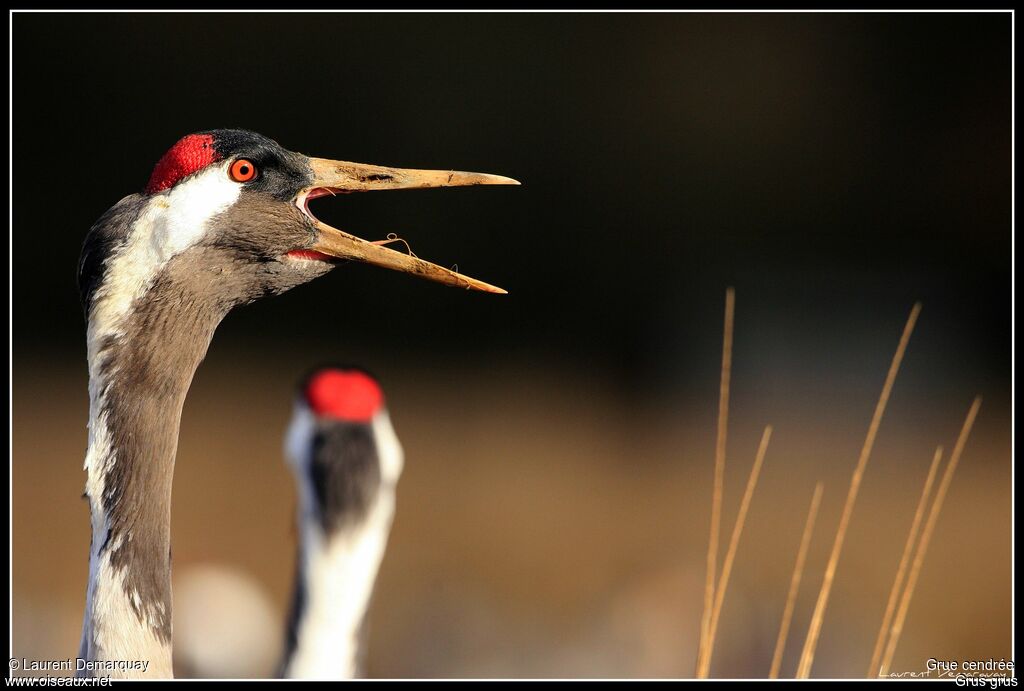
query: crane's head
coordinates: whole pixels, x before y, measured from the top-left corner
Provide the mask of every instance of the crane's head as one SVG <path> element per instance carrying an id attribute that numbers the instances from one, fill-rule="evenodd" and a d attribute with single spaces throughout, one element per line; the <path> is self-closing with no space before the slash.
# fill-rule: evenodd
<path id="1" fill-rule="evenodd" d="M 267 137 L 249 131 L 222 129 L 190 134 L 173 145 L 156 164 L 144 192 L 124 198 L 100 219 L 87 237 L 80 264 L 80 283 L 86 310 L 117 262 L 120 270 L 105 292 L 131 299 L 173 266 L 179 276 L 187 274 L 228 306 L 286 290 L 323 274 L 343 260 L 365 262 L 458 287 L 501 293 L 501 289 L 332 227 L 318 220 L 309 210 L 309 201 L 317 197 L 362 191 L 518 183 L 507 177 L 455 171 L 401 169 L 309 157 L 286 149 Z"/>
<path id="2" fill-rule="evenodd" d="M 392 493 L 402 470 L 403 451 L 391 425 L 382 390 L 375 378 L 360 368 L 345 366 L 322 366 L 315 369 L 300 381 L 285 445 L 286 454 L 298 482 L 303 507 L 308 519 L 316 523 L 319 529 L 329 535 L 344 525 L 363 520 L 381 491 Z"/>

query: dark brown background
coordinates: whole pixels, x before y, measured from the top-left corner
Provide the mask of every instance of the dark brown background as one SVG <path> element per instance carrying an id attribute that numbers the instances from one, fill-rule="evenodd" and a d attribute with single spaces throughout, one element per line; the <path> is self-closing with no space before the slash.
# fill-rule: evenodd
<path id="1" fill-rule="evenodd" d="M 825 503 L 786 664 L 794 663 L 851 470 L 904 318 L 915 299 L 925 304 L 857 509 L 822 637 L 815 675 L 862 675 L 917 494 L 935 443 L 950 446 L 973 394 L 986 400 L 930 554 L 894 668 L 919 670 L 927 657 L 1010 656 L 1010 16 L 998 14 L 19 14 L 13 17 L 14 654 L 64 658 L 76 649 L 89 534 L 81 490 L 87 404 L 83 325 L 73 278 L 78 249 L 88 225 L 120 197 L 143 186 L 154 162 L 181 134 L 213 127 L 249 127 L 307 154 L 391 165 L 479 170 L 515 176 L 523 187 L 364 195 L 317 202 L 318 216 L 367 238 L 398 232 L 423 256 L 510 289 L 507 297 L 467 294 L 357 266 L 232 314 L 221 327 L 186 405 L 175 488 L 175 577 L 208 562 L 240 570 L 266 591 L 270 611 L 280 617 L 291 573 L 293 493 L 279 450 L 294 378 L 319 359 L 356 361 L 380 374 L 409 457 L 374 611 L 370 673 L 379 676 L 666 676 L 692 673 L 707 529 L 723 289 L 734 284 L 738 295 L 733 408 L 725 514 L 728 531 L 762 424 L 777 428 L 724 610 L 715 675 L 765 674 L 807 502 L 817 478 L 826 479 Z"/>

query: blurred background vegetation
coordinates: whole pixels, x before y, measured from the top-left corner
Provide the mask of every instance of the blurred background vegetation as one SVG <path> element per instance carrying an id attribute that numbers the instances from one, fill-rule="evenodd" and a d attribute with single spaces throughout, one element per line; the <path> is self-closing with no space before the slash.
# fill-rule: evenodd
<path id="1" fill-rule="evenodd" d="M 407 456 L 395 524 L 371 614 L 369 673 L 375 676 L 690 676 L 696 654 L 710 498 L 724 288 L 738 289 L 725 526 L 728 531 L 763 424 L 776 427 L 723 612 L 713 676 L 766 675 L 807 503 L 818 478 L 827 486 L 784 670 L 794 665 L 851 472 L 905 317 L 915 299 L 924 304 L 857 506 L 822 634 L 815 676 L 862 676 L 933 448 L 951 445 L 973 395 L 985 401 L 936 534 L 893 669 L 921 670 L 927 658 L 1010 657 L 1011 16 L 1007 14 L 744 14 L 18 13 L 13 16 L 13 655 L 43 659 L 75 655 L 87 575 L 88 511 L 81 495 L 88 405 L 83 321 L 74 278 L 79 245 L 90 224 L 115 201 L 145 185 L 152 164 L 182 134 L 215 127 L 248 127 L 309 155 L 402 166 L 478 170 L 514 176 L 524 186 L 353 196 L 315 201 L 318 217 L 369 240 L 398 232 L 419 255 L 509 289 L 508 297 L 463 293 L 362 266 L 343 267 L 320 281 L 234 312 L 221 326 L 186 403 L 177 464 L 173 533 L 177 616 L 228 604 L 192 575 L 215 568 L 249 598 L 225 613 L 250 640 L 183 620 L 175 624 L 181 673 L 263 675 L 273 667 L 292 573 L 294 492 L 280 450 L 295 378 L 321 359 L 357 362 L 380 375 Z M 218 650 L 219 669 L 196 652 Z"/>

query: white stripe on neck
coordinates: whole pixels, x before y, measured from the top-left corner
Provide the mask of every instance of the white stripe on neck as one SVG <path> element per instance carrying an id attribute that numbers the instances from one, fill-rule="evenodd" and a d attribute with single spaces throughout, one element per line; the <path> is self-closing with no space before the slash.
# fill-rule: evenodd
<path id="1" fill-rule="evenodd" d="M 144 295 L 163 266 L 176 255 L 194 245 L 207 233 L 210 220 L 236 202 L 241 192 L 241 185 L 231 180 L 227 172 L 229 160 L 208 167 L 194 176 L 150 198 L 131 231 L 126 242 L 108 261 L 103 281 L 94 295 L 89 318 L 89 352 L 91 365 L 96 347 L 102 344 L 102 337 L 117 333 L 136 300 Z"/>
<path id="2" fill-rule="evenodd" d="M 110 435 L 103 395 L 105 376 L 117 376 L 116 370 L 103 372 L 108 353 L 103 350 L 107 337 L 123 335 L 125 323 L 139 299 L 144 296 L 163 267 L 174 256 L 196 244 L 208 230 L 209 221 L 237 201 L 242 186 L 230 180 L 227 173 L 229 161 L 209 167 L 197 175 L 150 199 L 131 230 L 125 243 L 107 261 L 103 281 L 94 294 L 89 314 L 87 334 L 90 406 L 88 445 L 84 466 L 87 472 L 86 491 L 90 504 L 92 539 L 82 650 L 93 659 L 152 659 L 145 676 L 171 677 L 170 647 L 157 640 L 153 633 L 153 622 L 139 622 L 123 589 L 123 577 L 108 561 L 115 546 L 110 544 L 101 556 L 100 550 L 107 538 L 109 522 L 103 507 L 106 477 L 118 460 Z"/>

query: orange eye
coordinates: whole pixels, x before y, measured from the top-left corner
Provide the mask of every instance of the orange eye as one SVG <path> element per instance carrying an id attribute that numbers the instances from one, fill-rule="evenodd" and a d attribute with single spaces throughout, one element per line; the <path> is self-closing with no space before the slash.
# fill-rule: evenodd
<path id="1" fill-rule="evenodd" d="M 257 170 L 254 164 L 250 161 L 246 159 L 238 159 L 231 164 L 229 171 L 231 177 L 234 181 L 242 183 L 250 181 L 256 177 Z"/>

